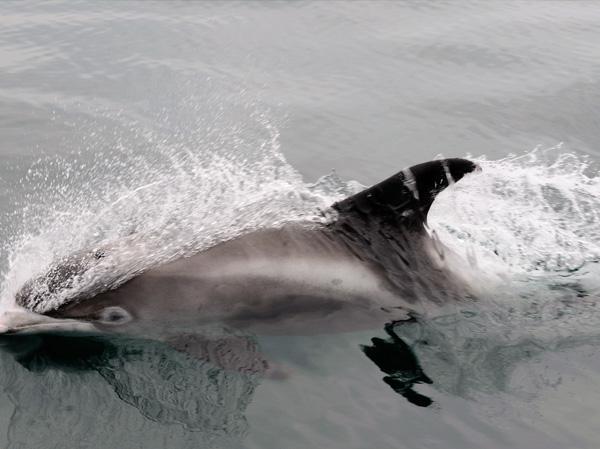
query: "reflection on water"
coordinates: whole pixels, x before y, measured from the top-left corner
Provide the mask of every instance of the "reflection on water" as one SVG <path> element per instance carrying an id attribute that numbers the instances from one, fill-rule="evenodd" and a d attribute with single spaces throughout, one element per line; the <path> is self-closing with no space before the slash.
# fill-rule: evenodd
<path id="1" fill-rule="evenodd" d="M 269 372 L 268 366 L 277 360 L 267 362 L 255 338 L 226 332 L 219 335 L 189 334 L 164 342 L 117 337 L 83 337 L 45 335 L 4 338 L 0 343 L 3 376 L 0 381 L 14 407 L 9 426 L 8 448 L 57 447 L 65 441 L 89 443 L 91 447 L 205 447 L 242 447 L 249 431 L 246 413 L 255 396 L 257 387 Z M 521 401 L 524 390 L 514 383 L 515 372 L 545 352 L 569 351 L 593 342 L 588 338 L 564 339 L 554 346 L 529 339 L 501 342 L 494 337 L 471 332 L 457 336 L 455 324 L 447 317 L 446 326 L 414 320 L 387 323 L 382 330 L 386 337 L 372 337 L 370 343 L 355 349 L 357 356 L 362 351 L 385 375 L 380 389 L 391 387 L 399 401 L 405 400 L 418 408 L 427 407 L 448 395 L 477 402 L 479 394 L 506 395 Z M 528 401 L 556 386 L 546 380 L 539 369 L 527 372 L 526 397 Z M 287 379 L 280 383 L 285 389 L 294 387 Z M 326 354 L 332 341 L 324 340 Z M 423 393 L 419 391 L 425 383 L 431 386 Z M 372 377 L 380 377 L 376 370 L 370 370 Z M 345 370 L 344 361 L 340 361 L 340 369 Z"/>
<path id="2" fill-rule="evenodd" d="M 92 338 L 46 335 L 2 340 L 3 387 L 16 407 L 10 419 L 10 440 L 13 447 L 52 447 L 65 439 L 61 432 L 67 432 L 71 441 L 93 442 L 93 447 L 119 447 L 106 433 L 143 430 L 161 436 L 157 441 L 137 441 L 133 447 L 151 447 L 170 435 L 186 447 L 187 442 L 227 442 L 232 445 L 246 434 L 248 427 L 244 413 L 258 384 L 265 365 L 252 340 L 231 336 L 216 341 L 196 336 L 183 336 L 171 345 L 153 341 L 116 338 Z M 131 406 L 145 419 L 167 426 L 159 433 L 144 420 L 137 419 L 120 406 L 117 398 Z M 96 415 L 96 419 L 90 419 L 89 413 Z M 115 413 L 122 416 L 115 420 Z"/>
<path id="3" fill-rule="evenodd" d="M 443 317 L 430 322 L 413 319 L 388 323 L 384 329 L 387 338 L 373 337 L 370 345 L 361 345 L 362 352 L 386 374 L 383 381 L 412 404 L 422 407 L 430 406 L 436 399 L 417 392 L 419 384 L 429 384 L 440 394 L 450 395 L 478 403 L 483 402 L 491 396 L 499 400 L 516 401 L 540 399 L 562 382 L 560 371 L 555 380 L 546 370 L 555 357 L 565 372 L 570 370 L 567 363 L 569 353 L 577 354 L 583 348 L 590 348 L 596 354 L 600 346 L 600 337 L 594 332 L 583 330 L 568 336 L 560 335 L 560 331 L 565 325 L 566 315 L 570 312 L 565 304 L 563 314 L 552 319 L 556 328 L 553 332 L 548 332 L 546 326 L 541 333 L 527 327 L 522 318 L 523 333 L 514 334 L 512 327 L 517 323 L 518 317 L 511 323 L 507 321 L 497 327 L 486 317 L 462 313 Z M 576 314 L 583 320 L 583 313 L 580 309 Z M 541 359 L 547 366 L 538 366 Z"/>
<path id="4" fill-rule="evenodd" d="M 425 374 L 419 364 L 417 357 L 411 349 L 395 332 L 395 323 L 390 323 L 384 327 L 386 332 L 390 337 L 386 340 L 375 337 L 371 340 L 371 346 L 363 346 L 362 349 L 365 354 L 371 360 L 387 375 L 382 379 L 396 392 L 406 398 L 409 402 L 418 406 L 426 407 L 432 404 L 432 400 L 428 397 L 416 392 L 413 388 L 414 384 L 424 383 L 431 384 L 432 380 Z"/>

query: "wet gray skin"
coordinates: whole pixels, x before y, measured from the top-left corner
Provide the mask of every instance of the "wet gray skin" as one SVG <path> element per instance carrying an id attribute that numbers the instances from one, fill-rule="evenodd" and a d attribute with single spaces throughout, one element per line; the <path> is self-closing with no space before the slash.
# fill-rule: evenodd
<path id="1" fill-rule="evenodd" d="M 65 265 L 54 267 L 46 274 L 27 283 L 17 295 L 17 304 L 30 311 L 5 329 L 6 334 L 41 331 L 120 332 L 132 335 L 166 338 L 216 323 L 232 328 L 257 333 L 311 334 L 317 332 L 336 332 L 374 325 L 378 326 L 381 322 L 406 318 L 411 313 L 422 313 L 426 303 L 444 303 L 471 295 L 470 289 L 447 268 L 454 262 L 447 251 L 431 238 L 424 228 L 428 211 L 437 194 L 452 183 L 478 167 L 468 160 L 448 159 L 421 164 L 400 172 L 379 184 L 332 206 L 338 218 L 327 226 L 288 225 L 281 228 L 260 230 L 220 244 L 194 256 L 180 259 L 148 271 L 117 288 L 82 300 L 70 301 L 53 310 L 36 313 L 45 296 L 70 283 L 69 277 L 86 269 L 97 260 L 110 256 L 110 249 L 77 255 Z M 36 293 L 35 285 L 45 285 L 44 294 Z"/>

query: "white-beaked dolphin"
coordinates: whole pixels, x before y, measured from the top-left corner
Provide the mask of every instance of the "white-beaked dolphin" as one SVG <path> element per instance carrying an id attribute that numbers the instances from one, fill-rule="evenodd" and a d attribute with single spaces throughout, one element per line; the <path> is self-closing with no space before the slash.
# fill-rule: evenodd
<path id="1" fill-rule="evenodd" d="M 110 248 L 85 252 L 53 265 L 46 273 L 27 282 L 16 294 L 17 309 L 0 317 L 0 332 L 7 334 L 57 332 L 115 332 L 138 336 L 165 338 L 204 325 L 215 323 L 254 333 L 306 334 L 352 330 L 354 323 L 387 320 L 420 312 L 427 301 L 442 303 L 470 296 L 469 286 L 449 266 L 453 263 L 449 254 L 425 229 L 427 214 L 437 194 L 451 184 L 479 167 L 471 161 L 455 158 L 427 162 L 404 170 L 376 185 L 333 205 L 336 218 L 327 225 L 288 224 L 280 228 L 258 230 L 219 244 L 190 257 L 182 258 L 146 271 L 114 289 L 77 296 L 48 311 L 49 299 L 96 262 L 110 260 Z"/>

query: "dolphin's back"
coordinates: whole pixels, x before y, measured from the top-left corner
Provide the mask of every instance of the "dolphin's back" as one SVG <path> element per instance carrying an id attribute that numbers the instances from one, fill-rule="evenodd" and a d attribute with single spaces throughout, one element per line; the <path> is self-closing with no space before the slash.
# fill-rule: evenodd
<path id="1" fill-rule="evenodd" d="M 338 211 L 342 216 L 355 218 L 368 216 L 371 221 L 391 222 L 397 225 L 397 230 L 401 232 L 410 231 L 422 231 L 427 219 L 428 212 L 434 200 L 439 193 L 451 184 L 458 181 L 466 174 L 478 169 L 477 165 L 468 160 L 456 158 L 426 162 L 407 168 L 371 187 L 333 205 L 334 209 Z"/>
<path id="2" fill-rule="evenodd" d="M 434 256 L 436 249 L 424 227 L 429 209 L 437 194 L 449 185 L 478 167 L 470 161 L 462 159 L 445 159 L 425 163 L 403 170 L 374 186 L 331 206 L 339 216 L 326 227 L 307 227 L 291 225 L 278 229 L 265 229 L 222 243 L 195 256 L 178 260 L 143 273 L 112 292 L 107 292 L 95 301 L 90 298 L 100 292 L 95 291 L 83 298 L 75 298 L 53 311 L 44 308 L 47 299 L 62 285 L 70 287 L 70 276 L 79 275 L 97 260 L 110 256 L 110 249 L 81 254 L 68 260 L 68 266 L 55 265 L 44 274 L 29 281 L 15 296 L 19 306 L 38 313 L 58 313 L 77 304 L 107 301 L 117 295 L 132 301 L 142 300 L 144 296 L 173 296 L 178 291 L 186 291 L 189 298 L 218 298 L 210 303 L 219 303 L 220 294 L 229 297 L 239 294 L 243 297 L 259 293 L 258 297 L 291 298 L 331 296 L 336 301 L 344 296 L 366 299 L 369 295 L 389 298 L 390 291 L 411 302 L 426 296 L 445 298 L 440 293 L 450 292 L 455 296 L 464 293 L 452 287 L 452 278 L 439 264 L 441 257 Z"/>
<path id="3" fill-rule="evenodd" d="M 447 187 L 479 167 L 469 160 L 454 158 L 426 162 L 403 170 L 381 182 L 332 206 L 339 214 L 338 219 L 328 227 L 366 259 L 380 266 L 386 278 L 405 299 L 415 301 L 427 298 L 440 303 L 466 295 L 465 290 L 457 285 L 454 273 L 449 272 L 447 255 L 452 253 L 438 241 L 434 241 L 425 230 L 428 212 L 437 195 Z"/>

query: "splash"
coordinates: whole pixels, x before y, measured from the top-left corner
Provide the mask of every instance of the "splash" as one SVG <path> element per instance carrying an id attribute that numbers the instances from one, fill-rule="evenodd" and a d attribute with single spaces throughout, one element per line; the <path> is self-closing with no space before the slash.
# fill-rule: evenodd
<path id="1" fill-rule="evenodd" d="M 418 354 L 437 388 L 472 399 L 494 392 L 494 401 L 498 401 L 498 390 L 505 395 L 508 404 L 521 399 L 522 388 L 513 388 L 519 367 L 544 353 L 564 354 L 574 348 L 598 344 L 600 323 L 600 180 L 597 166 L 584 156 L 566 152 L 561 146 L 545 149 L 539 148 L 525 154 L 492 161 L 482 157 L 475 160 L 484 168 L 481 176 L 466 177 L 454 186 L 441 194 L 430 212 L 430 224 L 443 242 L 470 262 L 470 269 L 481 276 L 494 274 L 503 282 L 494 284 L 483 283 L 482 294 L 477 303 L 462 307 L 456 312 L 413 326 L 398 327 L 399 331 Z M 537 379 L 542 385 L 546 382 L 543 369 Z"/>
<path id="2" fill-rule="evenodd" d="M 545 149 L 536 149 L 521 156 L 512 156 L 496 161 L 489 161 L 484 158 L 475 159 L 483 168 L 483 176 L 467 177 L 451 189 L 441 194 L 430 212 L 430 223 L 443 241 L 484 269 L 495 269 L 513 274 L 570 274 L 600 260 L 600 177 L 586 156 L 562 152 L 562 146 Z"/>
<path id="3" fill-rule="evenodd" d="M 258 228 L 280 226 L 289 221 L 320 222 L 327 219 L 322 211 L 338 197 L 342 184 L 333 187 L 327 177 L 313 186 L 304 183 L 301 177 L 285 160 L 279 148 L 279 132 L 266 113 L 250 109 L 243 123 L 222 121 L 207 130 L 203 139 L 195 138 L 193 150 L 189 140 L 178 142 L 162 139 L 136 123 L 130 125 L 136 137 L 145 141 L 144 151 L 139 151 L 140 142 L 123 139 L 109 151 L 81 151 L 69 158 L 42 158 L 32 164 L 19 186 L 25 193 L 18 204 L 20 227 L 15 227 L 7 241 L 8 263 L 2 287 L 3 306 L 10 307 L 16 292 L 25 281 L 46 270 L 51 263 L 83 250 L 111 248 L 113 255 L 109 264 L 100 264 L 75 281 L 71 287 L 37 310 L 44 313 L 81 292 L 115 287 L 143 271 L 176 258 L 190 255 L 223 241 Z"/>
<path id="4" fill-rule="evenodd" d="M 241 123 L 238 116 L 204 128 L 204 134 L 194 133 L 193 140 L 172 141 L 136 122 L 127 123 L 135 138 L 119 138 L 111 150 L 96 151 L 99 142 L 88 142 L 89 148 L 67 158 L 44 158 L 33 163 L 19 185 L 25 193 L 19 203 L 20 224 L 6 241 L 9 255 L 2 286 L 3 306 L 10 305 L 17 290 L 29 279 L 46 269 L 50 264 L 84 249 L 110 247 L 117 250 L 109 265 L 101 263 L 40 311 L 51 309 L 82 291 L 111 288 L 154 266 L 196 252 L 255 229 L 280 226 L 291 221 L 322 223 L 328 219 L 326 211 L 330 204 L 363 188 L 356 182 L 344 182 L 333 172 L 310 185 L 286 162 L 280 150 L 279 131 L 267 113 L 251 109 Z M 430 212 L 430 226 L 438 237 L 471 264 L 474 276 L 492 274 L 511 283 L 511 297 L 531 297 L 529 280 L 542 280 L 545 290 L 579 292 L 600 257 L 600 179 L 587 158 L 565 152 L 559 147 L 493 161 L 474 158 L 484 169 L 484 176 L 469 176 L 441 194 Z M 496 303 L 511 302 L 505 298 L 498 299 L 490 292 Z"/>

